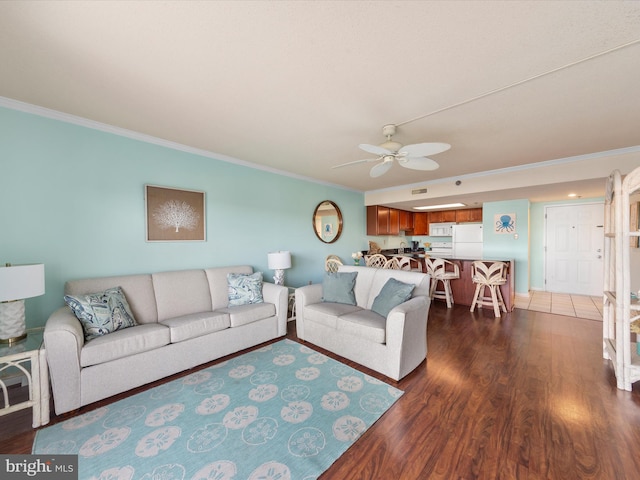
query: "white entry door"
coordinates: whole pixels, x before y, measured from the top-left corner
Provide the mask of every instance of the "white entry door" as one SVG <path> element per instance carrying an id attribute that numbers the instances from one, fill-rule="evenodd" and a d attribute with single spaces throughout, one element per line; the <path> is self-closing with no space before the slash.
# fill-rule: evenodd
<path id="1" fill-rule="evenodd" d="M 545 290 L 550 292 L 602 296 L 603 285 L 604 203 L 582 204 L 562 206 L 550 206 L 546 208 L 545 235 L 546 254 L 545 259 Z"/>

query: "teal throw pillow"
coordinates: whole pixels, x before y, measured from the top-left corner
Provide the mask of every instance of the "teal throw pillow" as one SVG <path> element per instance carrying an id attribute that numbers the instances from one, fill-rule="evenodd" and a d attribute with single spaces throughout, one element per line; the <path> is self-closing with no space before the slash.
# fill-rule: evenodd
<path id="1" fill-rule="evenodd" d="M 262 291 L 263 283 L 263 276 L 262 272 L 256 272 L 252 274 L 238 274 L 230 273 L 227 275 L 228 287 L 228 306 L 234 306 L 263 303 L 263 295 Z"/>
<path id="2" fill-rule="evenodd" d="M 356 302 L 354 288 L 357 275 L 357 272 L 327 272 L 323 280 L 323 302 L 341 303 L 345 304 L 356 305 Z"/>
<path id="3" fill-rule="evenodd" d="M 401 282 L 391 277 L 385 284 L 374 300 L 371 310 L 386 318 L 390 311 L 397 306 L 403 303 L 409 299 L 416 285 Z"/>
<path id="4" fill-rule="evenodd" d="M 65 295 L 64 300 L 81 323 L 84 331 L 85 339 L 90 340 L 137 324 L 121 287 L 114 287 L 101 292 L 83 295 Z"/>

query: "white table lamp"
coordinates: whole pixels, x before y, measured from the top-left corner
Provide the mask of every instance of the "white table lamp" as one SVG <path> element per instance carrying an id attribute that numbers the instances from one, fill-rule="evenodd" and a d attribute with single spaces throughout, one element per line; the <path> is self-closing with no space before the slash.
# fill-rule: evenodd
<path id="1" fill-rule="evenodd" d="M 291 268 L 291 255 L 289 251 L 277 251 L 279 252 L 268 253 L 268 269 L 275 270 L 275 274 L 273 278 L 276 285 L 284 285 L 284 270 L 290 268 Z"/>
<path id="2" fill-rule="evenodd" d="M 0 269 L 0 343 L 12 344 L 26 338 L 25 308 L 24 299 L 42 295 L 45 293 L 44 264 L 20 265 L 12 266 L 8 264 Z"/>

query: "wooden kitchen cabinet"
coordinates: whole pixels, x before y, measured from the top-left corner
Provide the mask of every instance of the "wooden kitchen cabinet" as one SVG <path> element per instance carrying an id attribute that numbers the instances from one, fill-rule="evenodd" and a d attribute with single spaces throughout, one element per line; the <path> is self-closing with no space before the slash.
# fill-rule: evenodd
<path id="1" fill-rule="evenodd" d="M 399 235 L 399 210 L 387 207 L 374 205 L 376 206 L 367 206 L 367 235 Z"/>
<path id="2" fill-rule="evenodd" d="M 414 216 L 413 212 L 403 210 L 399 210 L 399 230 L 406 231 L 413 230 L 414 224 L 413 220 Z"/>
<path id="3" fill-rule="evenodd" d="M 467 209 L 455 210 L 455 221 L 458 223 L 482 222 L 482 208 L 473 208 Z"/>
<path id="4" fill-rule="evenodd" d="M 444 210 L 442 211 L 436 211 L 428 213 L 428 219 L 429 223 L 437 223 L 452 222 L 456 222 L 456 210 Z"/>
<path id="5" fill-rule="evenodd" d="M 427 212 L 414 212 L 413 215 L 413 226 L 412 235 L 429 235 L 429 220 Z"/>
<path id="6" fill-rule="evenodd" d="M 434 223 L 443 223 L 447 222 L 456 223 L 482 222 L 482 208 L 474 208 L 455 210 L 447 210 L 431 212 L 414 212 L 375 205 L 367 207 L 367 235 L 399 235 L 400 231 L 405 231 L 409 235 L 429 235 L 429 224 Z"/>
<path id="7" fill-rule="evenodd" d="M 389 208 L 389 226 L 388 235 L 399 235 L 399 210 Z"/>

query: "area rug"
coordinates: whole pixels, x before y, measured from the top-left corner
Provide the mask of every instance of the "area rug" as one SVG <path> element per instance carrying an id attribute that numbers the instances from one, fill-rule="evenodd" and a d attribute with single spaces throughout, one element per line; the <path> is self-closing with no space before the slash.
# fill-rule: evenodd
<path id="1" fill-rule="evenodd" d="M 315 479 L 327 469 L 401 396 L 403 392 L 296 342 L 286 339 L 92 411 L 38 431 L 32 449 L 33 454 L 79 454 L 79 479 L 121 480 L 264 479 Z"/>

